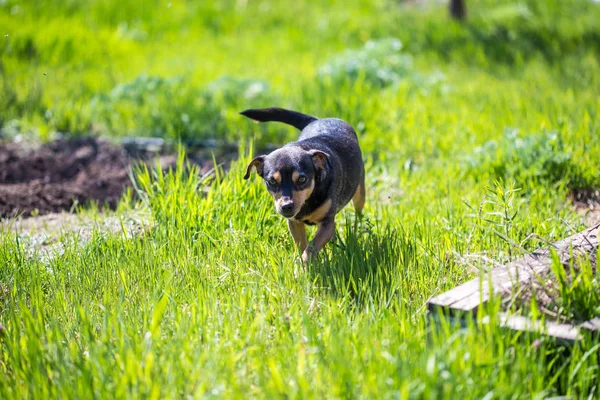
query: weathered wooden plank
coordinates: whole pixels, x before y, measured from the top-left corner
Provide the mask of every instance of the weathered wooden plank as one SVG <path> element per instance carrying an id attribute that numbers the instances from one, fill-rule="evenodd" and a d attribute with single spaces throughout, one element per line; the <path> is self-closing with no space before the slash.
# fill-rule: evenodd
<path id="1" fill-rule="evenodd" d="M 535 333 L 541 333 L 564 342 L 574 342 L 579 340 L 582 338 L 580 330 L 569 324 L 563 324 L 550 321 L 545 321 L 544 323 L 537 321 L 533 321 L 527 317 L 511 315 L 504 313 L 499 313 L 499 325 L 506 328 L 517 331 Z"/>
<path id="2" fill-rule="evenodd" d="M 430 311 L 444 310 L 450 313 L 471 312 L 476 312 L 479 307 L 490 299 L 491 295 L 510 290 L 514 286 L 530 282 L 539 275 L 547 273 L 551 265 L 551 248 L 555 250 L 562 263 L 569 263 L 573 257 L 583 254 L 592 254 L 597 250 L 599 240 L 598 236 L 600 224 L 576 234 L 555 243 L 549 248 L 541 249 L 530 254 L 505 266 L 493 269 L 490 273 L 474 279 L 447 292 L 435 297 L 428 302 L 428 307 Z"/>
<path id="3" fill-rule="evenodd" d="M 581 324 L 581 328 L 599 335 L 600 332 L 600 317 L 597 317 L 592 319 Z"/>

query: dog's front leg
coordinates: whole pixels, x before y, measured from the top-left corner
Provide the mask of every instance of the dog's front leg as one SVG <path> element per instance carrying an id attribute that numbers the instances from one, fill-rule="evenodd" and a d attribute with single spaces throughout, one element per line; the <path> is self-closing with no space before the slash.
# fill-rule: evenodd
<path id="1" fill-rule="evenodd" d="M 317 231 L 310 245 L 305 249 L 303 253 L 302 258 L 305 263 L 308 263 L 312 257 L 318 253 L 331 239 L 335 232 L 335 222 L 333 218 L 332 218 L 321 221 L 318 225 Z"/>
<path id="2" fill-rule="evenodd" d="M 305 224 L 302 222 L 292 220 L 288 220 L 288 226 L 295 243 L 301 252 L 305 251 L 307 247 L 307 239 L 306 235 Z"/>

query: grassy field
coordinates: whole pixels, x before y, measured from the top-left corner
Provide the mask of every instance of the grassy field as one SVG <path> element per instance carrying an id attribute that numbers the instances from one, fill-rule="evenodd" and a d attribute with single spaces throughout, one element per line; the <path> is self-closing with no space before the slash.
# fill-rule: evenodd
<path id="1" fill-rule="evenodd" d="M 450 21 L 443 5 L 395 1 L 220 1 L 210 2 L 109 0 L 101 1 L 4 1 L 0 1 L 0 136 L 50 141 L 58 133 L 77 136 L 93 134 L 116 138 L 134 135 L 189 139 L 215 138 L 240 141 L 242 158 L 210 181 L 201 181 L 193 171 L 167 174 L 139 169 L 137 176 L 142 201 L 122 200 L 116 215 L 143 208 L 152 216 L 140 235 L 96 233 L 81 247 L 75 234 L 64 235 L 65 252 L 49 260 L 27 253 L 27 239 L 0 228 L 0 365 L 0 398 L 488 398 L 543 398 L 561 395 L 592 399 L 600 395 L 599 340 L 587 340 L 567 350 L 539 336 L 508 333 L 475 320 L 468 327 L 427 328 L 426 300 L 489 269 L 536 248 L 584 228 L 582 220 L 566 198 L 572 190 L 599 187 L 600 5 L 590 1 L 468 1 L 469 20 L 462 24 Z M 298 133 L 276 124 L 256 126 L 237 114 L 241 109 L 280 105 L 314 115 L 343 117 L 357 128 L 367 167 L 366 219 L 358 223 L 350 205 L 338 218 L 337 238 L 307 271 L 302 272 L 287 228 L 258 179 L 242 180 L 253 146 L 292 140 Z M 578 288 L 576 301 L 586 298 Z"/>

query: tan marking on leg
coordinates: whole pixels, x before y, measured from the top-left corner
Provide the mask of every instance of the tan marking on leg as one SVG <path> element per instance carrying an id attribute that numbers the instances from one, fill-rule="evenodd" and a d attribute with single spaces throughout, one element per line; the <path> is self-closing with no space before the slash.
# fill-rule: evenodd
<path id="1" fill-rule="evenodd" d="M 310 259 L 316 255 L 331 239 L 335 232 L 335 220 L 331 218 L 324 221 L 319 224 L 315 236 L 311 242 L 311 245 L 306 248 L 303 253 L 302 258 L 305 263 L 310 261 Z"/>
<path id="2" fill-rule="evenodd" d="M 365 187 L 364 174 L 363 172 L 363 176 L 352 199 L 353 204 L 354 208 L 357 213 L 361 213 L 364 207 L 366 194 L 365 191 Z"/>
<path id="3" fill-rule="evenodd" d="M 302 218 L 304 222 L 305 221 L 312 223 L 318 223 L 322 221 L 330 210 L 331 209 L 332 201 L 329 199 L 314 211 L 310 214 L 307 215 Z"/>
<path id="4" fill-rule="evenodd" d="M 288 226 L 295 243 L 301 252 L 305 250 L 307 246 L 307 240 L 305 226 L 303 222 L 292 220 L 288 220 Z"/>

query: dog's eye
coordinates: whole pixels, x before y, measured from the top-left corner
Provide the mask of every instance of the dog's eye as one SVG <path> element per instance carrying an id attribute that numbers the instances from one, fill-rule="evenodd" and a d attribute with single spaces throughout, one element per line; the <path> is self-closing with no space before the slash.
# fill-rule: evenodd
<path id="1" fill-rule="evenodd" d="M 302 175 L 298 178 L 297 182 L 300 184 L 302 184 L 306 182 L 307 180 L 306 176 Z"/>
<path id="2" fill-rule="evenodd" d="M 277 184 L 277 180 L 273 178 L 270 178 L 268 181 L 269 184 L 273 186 Z"/>

